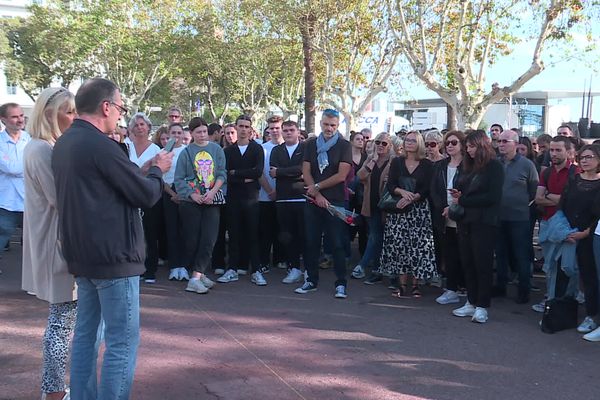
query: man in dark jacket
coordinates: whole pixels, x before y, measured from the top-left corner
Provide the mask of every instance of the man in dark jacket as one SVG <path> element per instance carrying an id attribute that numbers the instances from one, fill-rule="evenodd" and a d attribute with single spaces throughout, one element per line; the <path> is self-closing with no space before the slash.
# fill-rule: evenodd
<path id="1" fill-rule="evenodd" d="M 144 272 L 145 246 L 139 208 L 149 208 L 159 200 L 162 190 L 162 173 L 170 169 L 172 154 L 162 152 L 152 159 L 145 175 L 106 133 L 114 130 L 120 117 L 127 112 L 118 89 L 112 82 L 98 77 L 84 83 L 77 93 L 75 100 L 79 116 L 55 145 L 52 162 L 57 194 L 57 203 L 62 250 L 70 272 L 75 275 L 78 288 L 78 314 L 73 341 L 71 375 L 71 397 L 77 399 L 128 399 L 133 380 L 139 339 L 139 275 Z M 105 350 L 101 378 L 96 393 L 90 393 L 86 387 L 90 379 L 95 380 L 95 355 L 94 347 L 101 318 L 105 321 Z"/>

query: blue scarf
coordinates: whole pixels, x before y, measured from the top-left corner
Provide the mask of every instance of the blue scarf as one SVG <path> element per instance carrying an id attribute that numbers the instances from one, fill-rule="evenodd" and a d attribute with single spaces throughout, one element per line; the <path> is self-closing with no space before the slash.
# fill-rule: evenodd
<path id="1" fill-rule="evenodd" d="M 329 140 L 325 141 L 323 134 L 319 135 L 316 141 L 317 153 L 317 159 L 320 172 L 321 174 L 329 165 L 329 163 L 327 151 L 331 149 L 337 142 L 340 136 L 339 132 L 337 131 Z"/>

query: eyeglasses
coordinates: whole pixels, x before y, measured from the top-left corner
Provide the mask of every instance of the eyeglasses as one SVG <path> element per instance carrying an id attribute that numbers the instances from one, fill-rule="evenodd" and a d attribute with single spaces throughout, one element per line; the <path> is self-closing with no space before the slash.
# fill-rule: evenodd
<path id="1" fill-rule="evenodd" d="M 437 142 L 426 142 L 425 145 L 427 147 L 433 148 L 439 145 L 438 144 Z"/>
<path id="2" fill-rule="evenodd" d="M 109 103 L 109 104 L 115 106 L 115 107 L 119 112 L 121 116 L 126 116 L 129 110 L 126 108 L 112 101 L 105 100 Z"/>
<path id="3" fill-rule="evenodd" d="M 417 140 L 415 139 L 409 138 L 408 138 L 404 139 L 405 144 L 406 143 L 410 143 L 415 144 L 417 143 Z"/>
<path id="4" fill-rule="evenodd" d="M 499 139 L 498 142 L 502 144 L 505 144 L 511 142 L 515 142 L 515 140 L 507 139 Z"/>
<path id="5" fill-rule="evenodd" d="M 383 141 L 376 140 L 374 141 L 375 145 L 380 145 L 384 147 L 388 146 L 388 143 Z"/>
<path id="6" fill-rule="evenodd" d="M 459 143 L 459 141 L 455 139 L 453 140 L 449 140 L 445 142 L 446 146 L 452 145 L 453 146 L 457 146 Z"/>
<path id="7" fill-rule="evenodd" d="M 596 156 L 594 155 L 586 155 L 584 156 L 580 156 L 579 159 L 581 161 L 590 161 L 596 158 Z"/>

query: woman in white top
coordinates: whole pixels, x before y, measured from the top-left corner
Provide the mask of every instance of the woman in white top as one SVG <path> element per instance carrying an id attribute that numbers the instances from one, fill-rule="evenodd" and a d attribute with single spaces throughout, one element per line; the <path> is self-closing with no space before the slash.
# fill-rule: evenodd
<path id="1" fill-rule="evenodd" d="M 143 169 L 149 168 L 149 162 L 160 150 L 159 146 L 151 142 L 149 138 L 151 127 L 151 122 L 144 113 L 136 113 L 129 121 L 129 128 L 131 143 L 129 147 L 129 159 Z M 159 249 L 158 243 L 161 223 L 162 221 L 162 200 L 160 200 L 151 208 L 142 210 L 143 212 L 142 220 L 146 244 L 146 262 L 145 260 L 146 271 L 143 276 L 145 282 L 151 284 L 156 282 L 156 273 L 158 265 Z"/>
<path id="2" fill-rule="evenodd" d="M 36 102 L 27 127 L 32 139 L 25 148 L 24 155 L 25 207 L 23 226 L 23 253 L 22 284 L 23 290 L 34 292 L 38 298 L 50 303 L 48 321 L 43 340 L 43 364 L 41 389 L 47 399 L 62 399 L 66 397 L 65 373 L 71 337 L 76 319 L 76 295 L 73 276 L 68 271 L 67 264 L 62 255 L 58 234 L 58 216 L 56 208 L 56 194 L 51 165 L 52 150 L 55 142 L 71 124 L 76 115 L 73 94 L 63 88 L 48 88 L 41 93 Z"/>

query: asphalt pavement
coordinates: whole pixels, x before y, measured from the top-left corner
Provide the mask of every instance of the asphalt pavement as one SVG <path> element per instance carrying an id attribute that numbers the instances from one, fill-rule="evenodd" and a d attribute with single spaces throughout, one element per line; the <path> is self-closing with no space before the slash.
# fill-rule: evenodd
<path id="1" fill-rule="evenodd" d="M 368 286 L 354 280 L 349 283 L 347 300 L 333 298 L 333 270 L 322 270 L 319 291 L 305 295 L 294 294 L 295 285 L 283 285 L 284 270 L 273 270 L 267 275 L 268 285 L 262 288 L 251 284 L 249 275 L 235 283 L 219 284 L 206 295 L 184 292 L 185 283 L 167 281 L 167 268 L 160 268 L 156 285 L 141 284 L 141 339 L 132 398 L 148 400 L 208 399 L 247 400 L 340 399 L 484 399 L 488 400 L 525 399 L 600 399 L 600 343 L 587 343 L 575 330 L 549 335 L 541 332 L 537 323 L 541 315 L 533 312 L 529 305 L 514 304 L 515 288 L 510 288 L 509 297 L 493 301 L 488 324 L 481 325 L 450 315 L 453 305 L 439 306 L 433 300 L 442 292 L 437 287 L 424 288 L 422 299 L 395 299 L 385 285 Z M 15 244 L 0 260 L 0 377 L 0 399 L 39 399 L 42 337 L 47 315 L 47 304 L 20 290 L 20 246 Z M 535 282 L 543 288 L 543 280 Z M 533 300 L 541 300 L 541 292 Z"/>

